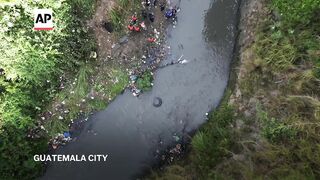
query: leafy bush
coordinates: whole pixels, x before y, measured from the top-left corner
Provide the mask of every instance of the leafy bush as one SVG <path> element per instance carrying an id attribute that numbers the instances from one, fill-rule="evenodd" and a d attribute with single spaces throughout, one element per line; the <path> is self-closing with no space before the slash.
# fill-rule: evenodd
<path id="1" fill-rule="evenodd" d="M 269 118 L 267 113 L 259 108 L 258 109 L 258 117 L 262 124 L 262 135 L 269 140 L 273 142 L 278 142 L 283 141 L 287 139 L 291 140 L 295 137 L 296 133 L 295 128 L 294 130 L 291 126 L 287 125 L 279 120 L 278 120 L 274 118 Z"/>
<path id="2" fill-rule="evenodd" d="M 140 77 L 138 77 L 137 81 L 137 85 L 138 89 L 140 89 L 144 91 L 147 91 L 151 89 L 152 88 L 153 76 L 151 72 L 149 71 L 144 72 Z"/>
<path id="3" fill-rule="evenodd" d="M 284 22 L 290 24 L 290 25 L 297 24 L 301 24 L 306 25 L 312 22 L 315 18 L 319 17 L 320 4 L 320 0 L 272 0 L 273 6 L 274 8 L 279 10 L 283 19 Z"/>

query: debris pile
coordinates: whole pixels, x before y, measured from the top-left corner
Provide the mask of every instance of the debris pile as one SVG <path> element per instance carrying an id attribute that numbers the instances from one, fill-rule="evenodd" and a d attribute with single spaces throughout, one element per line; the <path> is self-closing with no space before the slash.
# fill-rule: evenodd
<path id="1" fill-rule="evenodd" d="M 56 149 L 61 145 L 65 145 L 66 143 L 71 141 L 72 140 L 70 132 L 66 131 L 68 132 L 65 132 L 62 134 L 59 133 L 57 136 L 50 140 L 51 147 L 54 149 Z"/>

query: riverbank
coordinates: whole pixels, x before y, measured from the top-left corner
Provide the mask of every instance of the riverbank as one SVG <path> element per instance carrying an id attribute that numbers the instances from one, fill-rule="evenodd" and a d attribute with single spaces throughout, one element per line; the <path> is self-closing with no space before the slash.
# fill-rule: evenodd
<path id="1" fill-rule="evenodd" d="M 39 116 L 46 121 L 44 128 L 48 131 L 53 138 L 50 143 L 55 150 L 59 144 L 52 143 L 56 139 L 60 137 L 62 132 L 67 131 L 75 131 L 79 128 L 81 123 L 87 121 L 87 116 L 92 113 L 106 108 L 109 103 L 126 88 L 139 87 L 137 82 L 144 79 L 145 74 L 149 74 L 153 72 L 161 61 L 165 54 L 163 44 L 164 38 L 164 32 L 167 22 L 158 5 L 165 2 L 159 1 L 156 8 L 152 6 L 147 9 L 144 4 L 137 0 L 133 1 L 124 0 L 118 1 L 101 0 L 97 1 L 96 8 L 91 19 L 87 21 L 88 28 L 90 29 L 96 43 L 96 51 L 91 53 L 92 58 L 80 67 L 78 74 L 67 82 L 63 82 L 62 86 L 67 85 L 55 98 L 44 113 Z M 144 22 L 146 27 L 139 32 L 131 32 L 126 28 L 130 23 L 132 16 L 138 17 L 137 24 Z M 154 13 L 155 18 L 155 22 L 150 22 L 148 18 L 142 17 L 141 12 L 143 10 Z M 147 82 L 146 89 L 151 88 L 153 78 L 149 78 Z M 156 42 L 148 42 L 149 37 L 156 37 Z M 82 120 L 76 122 L 75 126 L 72 124 L 81 116 Z M 106 23 L 111 24 L 110 29 L 106 28 Z M 139 91 L 138 95 L 142 93 L 142 89 L 138 89 Z M 135 79 L 133 84 L 132 75 Z"/>
<path id="2" fill-rule="evenodd" d="M 319 98 L 320 94 L 319 67 L 319 27 L 320 22 L 318 13 L 320 8 L 319 1 L 301 2 L 254 0 L 242 2 L 239 38 L 238 37 L 239 55 L 236 63 L 237 67 L 233 69 L 237 74 L 234 88 L 229 88 L 219 108 L 209 115 L 208 122 L 196 133 L 191 142 L 189 155 L 183 161 L 177 161 L 157 172 L 152 173 L 147 179 L 281 179 L 285 178 L 292 179 L 319 179 L 320 162 L 318 145 L 320 137 L 319 130 L 320 121 L 319 116 L 320 108 Z"/>

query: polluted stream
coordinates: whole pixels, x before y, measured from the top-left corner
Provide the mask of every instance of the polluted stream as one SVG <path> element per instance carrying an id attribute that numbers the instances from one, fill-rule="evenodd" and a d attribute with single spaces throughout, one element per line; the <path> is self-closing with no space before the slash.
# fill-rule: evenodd
<path id="1" fill-rule="evenodd" d="M 104 154 L 108 155 L 107 161 L 97 162 L 50 162 L 45 173 L 40 179 L 108 179 L 112 180 L 133 179 L 140 177 L 143 173 L 159 162 L 161 152 L 181 142 L 190 133 L 198 129 L 200 125 L 206 122 L 206 113 L 215 108 L 219 103 L 223 95 L 228 82 L 230 63 L 233 57 L 238 17 L 239 0 L 183 0 L 178 4 L 181 10 L 178 14 L 178 22 L 174 29 L 172 25 L 168 27 L 166 44 L 171 47 L 166 59 L 161 63 L 165 64 L 177 61 L 179 58 L 188 62 L 184 64 L 176 64 L 158 69 L 155 73 L 154 85 L 151 91 L 141 94 L 138 98 L 133 96 L 128 89 L 107 106 L 105 110 L 93 114 L 85 124 L 82 130 L 78 133 L 76 141 L 71 142 L 55 151 L 55 154 L 71 154 L 75 155 Z M 161 98 L 161 105 L 154 106 L 155 97 Z"/>

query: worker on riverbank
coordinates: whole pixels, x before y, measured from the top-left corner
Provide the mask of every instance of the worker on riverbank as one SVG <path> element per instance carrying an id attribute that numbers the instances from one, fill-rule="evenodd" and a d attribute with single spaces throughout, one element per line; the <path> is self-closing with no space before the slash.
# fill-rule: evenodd
<path id="1" fill-rule="evenodd" d="M 140 32 L 141 31 L 139 25 L 137 23 L 138 19 L 135 13 L 131 18 L 130 24 L 127 26 L 129 31 L 133 31 Z"/>
<path id="2" fill-rule="evenodd" d="M 155 18 L 154 12 L 153 14 L 152 12 L 148 14 L 149 20 L 152 22 L 154 22 Z"/>
<path id="3" fill-rule="evenodd" d="M 146 10 L 141 10 L 141 14 L 143 18 L 143 19 L 147 19 L 148 18 L 148 14 L 147 14 Z"/>
<path id="4" fill-rule="evenodd" d="M 177 12 L 177 8 L 175 7 L 173 8 L 171 8 L 166 11 L 165 16 L 167 19 L 174 18 L 176 17 Z"/>
<path id="5" fill-rule="evenodd" d="M 165 3 L 161 3 L 160 6 L 160 10 L 163 11 L 165 10 Z"/>
<path id="6" fill-rule="evenodd" d="M 135 16 L 134 14 L 131 18 L 131 22 L 132 24 L 136 24 L 137 20 L 136 14 Z"/>

